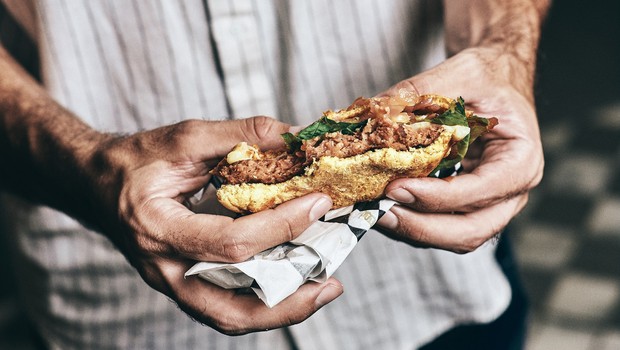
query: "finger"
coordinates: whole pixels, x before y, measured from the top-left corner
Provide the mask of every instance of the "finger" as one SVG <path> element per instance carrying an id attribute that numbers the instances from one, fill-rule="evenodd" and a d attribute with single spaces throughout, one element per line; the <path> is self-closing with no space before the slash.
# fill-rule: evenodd
<path id="1" fill-rule="evenodd" d="M 158 237 L 170 247 L 175 247 L 170 253 L 179 254 L 195 260 L 208 261 L 241 262 L 266 249 L 291 240 L 295 238 L 332 208 L 331 198 L 323 194 L 316 193 L 295 199 L 284 203 L 275 208 L 234 219 L 224 216 L 200 214 L 195 214 L 176 202 L 167 202 L 168 207 L 165 211 L 167 219 L 157 221 L 162 223 Z"/>
<path id="2" fill-rule="evenodd" d="M 447 60 L 446 63 L 435 67 L 431 69 L 416 75 L 408 79 L 401 81 L 379 95 L 380 96 L 388 96 L 397 95 L 400 89 L 404 89 L 413 92 L 418 95 L 432 93 L 454 97 L 464 95 L 463 86 L 468 86 L 469 84 L 463 84 L 462 77 L 471 76 L 470 74 L 459 74 L 459 70 L 464 68 L 456 64 L 448 64 Z M 450 68 L 448 72 L 447 66 Z"/>
<path id="3" fill-rule="evenodd" d="M 162 272 L 168 284 L 165 289 L 169 290 L 181 309 L 191 316 L 223 333 L 230 335 L 237 335 L 250 332 L 278 328 L 298 323 L 306 319 L 323 306 L 332 301 L 344 292 L 340 282 L 332 277 L 322 284 L 311 282 L 304 284 L 294 293 L 274 307 L 269 308 L 253 294 L 240 294 L 233 290 L 227 290 L 195 277 L 183 278 L 186 268 L 183 264 L 168 263 Z"/>
<path id="4" fill-rule="evenodd" d="M 148 150 L 156 149 L 158 146 L 165 145 L 163 158 L 174 156 L 174 161 L 179 161 L 180 158 L 185 158 L 191 161 L 208 161 L 225 156 L 234 146 L 243 141 L 258 146 L 262 149 L 270 149 L 285 146 L 281 134 L 289 131 L 289 125 L 268 117 L 261 116 L 246 119 L 221 121 L 188 120 L 172 125 L 162 127 L 153 131 L 143 140 L 134 141 L 142 148 Z"/>
<path id="5" fill-rule="evenodd" d="M 415 246 L 432 247 L 443 249 L 459 253 L 465 253 L 473 251 L 489 239 L 501 232 L 511 219 L 515 215 L 524 207 L 527 201 L 527 195 L 522 195 L 475 212 L 456 214 L 432 213 L 420 213 L 402 206 L 396 205 L 379 220 L 379 226 L 387 230 L 386 234 Z"/>
<path id="6" fill-rule="evenodd" d="M 419 211 L 434 212 L 472 212 L 498 203 L 504 200 L 526 192 L 538 184 L 542 176 L 543 158 L 535 144 L 523 140 L 496 140 L 488 142 L 485 149 L 479 165 L 469 173 L 443 179 L 428 178 L 406 179 L 398 179 L 389 184 L 385 189 L 386 196 Z"/>
<path id="7" fill-rule="evenodd" d="M 492 70 L 488 60 L 479 50 L 465 50 L 456 55 L 451 57 L 440 64 L 426 71 L 411 78 L 400 82 L 383 93 L 382 95 L 394 95 L 398 93 L 398 90 L 403 88 L 418 94 L 423 94 L 434 93 L 446 96 L 454 97 L 461 96 L 467 101 L 476 100 L 477 97 L 490 96 L 494 96 L 498 91 L 497 86 L 499 83 L 497 78 L 498 72 Z M 483 84 L 479 82 L 494 82 L 494 84 Z"/>
<path id="8" fill-rule="evenodd" d="M 220 122 L 221 124 L 222 145 L 231 148 L 241 141 L 258 146 L 262 149 L 271 149 L 283 146 L 284 144 L 281 134 L 285 133 L 289 131 L 289 125 L 268 117 L 260 116 L 240 120 Z"/>
<path id="9" fill-rule="evenodd" d="M 398 95 L 400 90 L 402 89 L 413 92 L 417 95 L 421 95 L 431 93 L 440 94 L 444 96 L 451 96 L 458 95 L 458 93 L 455 94 L 456 91 L 448 85 L 448 89 L 443 87 L 444 84 L 432 78 L 434 76 L 430 70 L 408 79 L 401 81 L 378 95 L 379 97 L 386 96 L 393 96 Z M 438 79 L 442 80 L 443 78 L 439 77 Z"/>

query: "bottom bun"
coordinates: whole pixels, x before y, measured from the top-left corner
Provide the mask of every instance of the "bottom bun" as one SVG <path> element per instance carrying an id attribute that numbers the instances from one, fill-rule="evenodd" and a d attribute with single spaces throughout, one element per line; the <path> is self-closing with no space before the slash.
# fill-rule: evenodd
<path id="1" fill-rule="evenodd" d="M 234 185 L 223 185 L 217 192 L 218 199 L 227 208 L 237 213 L 256 212 L 271 208 L 286 201 L 314 192 L 320 192 L 329 195 L 333 202 L 333 208 L 340 208 L 360 202 L 377 199 L 383 196 L 385 187 L 394 179 L 407 177 L 411 178 L 428 176 L 439 164 L 449 151 L 454 129 L 450 127 L 444 127 L 444 131 L 428 146 L 400 152 L 390 148 L 377 149 L 355 156 L 346 158 L 324 157 L 314 161 L 305 171 L 303 175 L 296 176 L 284 182 L 275 184 L 249 183 Z"/>

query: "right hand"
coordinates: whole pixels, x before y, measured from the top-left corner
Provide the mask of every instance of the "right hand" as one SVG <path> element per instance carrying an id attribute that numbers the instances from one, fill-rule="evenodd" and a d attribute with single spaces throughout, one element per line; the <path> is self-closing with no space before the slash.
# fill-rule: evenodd
<path id="1" fill-rule="evenodd" d="M 499 125 L 475 142 L 462 163 L 464 171 L 458 176 L 439 179 L 429 177 L 396 179 L 385 188 L 386 196 L 400 202 L 381 218 L 378 224 L 387 235 L 417 247 L 434 247 L 460 253 L 472 252 L 502 231 L 509 221 L 521 211 L 528 199 L 528 193 L 542 180 L 544 159 L 530 82 L 522 61 L 503 51 L 484 48 L 471 48 L 463 51 L 431 69 L 403 81 L 386 91 L 385 95 L 394 95 L 403 88 L 418 94 L 437 93 L 446 96 L 463 96 L 470 109 L 482 117 L 496 116 L 499 120 Z"/>
<path id="2" fill-rule="evenodd" d="M 102 219 L 97 222 L 136 268 L 150 286 L 173 299 L 179 307 L 194 318 L 226 334 L 239 334 L 285 326 L 301 322 L 343 292 L 342 285 L 333 278 L 322 284 L 310 283 L 301 286 L 298 291 L 271 309 L 253 295 L 241 295 L 232 290 L 225 290 L 198 278 L 184 278 L 184 273 L 197 261 L 241 262 L 263 250 L 295 238 L 331 208 L 331 200 L 324 194 L 313 194 L 284 203 L 276 208 L 234 219 L 229 217 L 194 213 L 181 203 L 209 183 L 209 170 L 241 140 L 267 149 L 282 144 L 280 134 L 287 131 L 290 126 L 265 117 L 257 117 L 244 120 L 217 122 L 192 120 L 124 137 L 110 137 L 99 146 L 92 157 L 87 173 L 92 181 L 94 207 Z"/>

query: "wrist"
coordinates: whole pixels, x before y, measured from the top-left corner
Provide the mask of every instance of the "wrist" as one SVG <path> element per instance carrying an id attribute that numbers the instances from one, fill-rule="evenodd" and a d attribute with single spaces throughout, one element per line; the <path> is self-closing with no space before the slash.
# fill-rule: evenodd
<path id="1" fill-rule="evenodd" d="M 105 207 L 102 202 L 109 193 L 114 192 L 110 182 L 106 180 L 108 171 L 98 164 L 98 155 L 105 144 L 109 142 L 110 135 L 89 128 L 81 130 L 71 130 L 74 132 L 63 142 L 55 142 L 49 152 L 57 152 L 57 156 L 43 154 L 42 161 L 39 166 L 48 170 L 48 176 L 50 177 L 48 185 L 56 187 L 49 193 L 55 198 L 50 198 L 51 203 L 46 203 L 70 214 L 91 227 L 100 228 L 102 224 L 98 221 L 104 216 L 102 211 Z"/>
<path id="2" fill-rule="evenodd" d="M 83 198 L 89 205 L 85 212 L 86 220 L 104 232 L 109 228 L 116 226 L 118 219 L 118 200 L 123 181 L 132 166 L 136 166 L 136 162 L 132 158 L 132 154 L 124 145 L 126 138 L 120 135 L 99 133 L 95 143 L 82 154 L 81 165 L 85 198 Z"/>
<path id="3" fill-rule="evenodd" d="M 533 90 L 534 84 L 535 64 L 535 60 L 529 61 L 504 50 L 499 46 L 490 45 L 471 48 L 464 50 L 457 55 L 461 60 L 461 64 L 472 67 L 472 71 L 484 70 L 484 80 L 493 83 L 498 86 L 504 86 L 512 88 L 525 97 L 533 104 L 534 98 Z"/>
<path id="4" fill-rule="evenodd" d="M 490 0 L 460 1 L 446 1 L 444 3 L 444 14 L 446 30 L 446 46 L 449 55 L 456 55 L 465 51 L 476 52 L 495 74 L 499 75 L 504 81 L 513 86 L 523 95 L 533 100 L 532 94 L 538 44 L 542 24 L 549 1 L 545 0 L 517 0 L 495 1 Z"/>
<path id="5" fill-rule="evenodd" d="M 36 202 L 52 206 L 73 216 L 86 224 L 98 227 L 103 208 L 101 200 L 112 189 L 108 180 L 104 181 L 107 172 L 103 167 L 98 165 L 99 154 L 112 139 L 111 135 L 99 132 L 81 121 L 62 107 L 50 101 L 46 106 L 48 116 L 33 110 L 24 111 L 25 119 L 24 128 L 26 136 L 20 146 L 15 148 L 23 155 L 23 159 L 30 159 L 29 163 L 24 165 L 23 172 L 32 172 L 40 178 L 24 183 L 32 187 L 34 195 L 30 198 Z M 106 182 L 108 186 L 100 187 L 101 182 Z"/>
<path id="6" fill-rule="evenodd" d="M 84 222 L 97 226 L 103 206 L 100 199 L 106 197 L 110 187 L 99 187 L 101 183 L 110 184 L 107 173 L 115 173 L 97 164 L 98 155 L 114 136 L 96 131 L 50 97 L 47 92 L 22 69 L 0 45 L 0 117 L 0 157 L 3 163 L 3 168 L 0 172 L 0 188 L 16 194 L 37 204 L 44 204 L 65 212 Z"/>

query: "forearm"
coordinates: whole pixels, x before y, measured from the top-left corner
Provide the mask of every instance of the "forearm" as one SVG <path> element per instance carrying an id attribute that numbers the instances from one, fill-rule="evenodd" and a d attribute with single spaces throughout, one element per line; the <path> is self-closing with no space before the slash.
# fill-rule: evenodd
<path id="1" fill-rule="evenodd" d="M 0 190 L 9 190 L 60 209 L 96 227 L 112 241 L 137 270 L 148 285 L 168 296 L 193 318 L 223 333 L 235 335 L 261 330 L 278 328 L 301 322 L 342 293 L 342 285 L 332 277 L 324 284 L 306 284 L 274 308 L 267 308 L 259 298 L 248 298 L 196 278 L 185 279 L 184 274 L 195 261 L 240 262 L 264 250 L 295 238 L 332 207 L 331 199 L 323 194 L 313 194 L 284 203 L 275 209 L 233 220 L 228 216 L 194 213 L 182 204 L 209 183 L 211 164 L 216 164 L 240 140 L 263 146 L 282 144 L 280 134 L 289 130 L 289 126 L 266 117 L 232 121 L 214 122 L 199 120 L 186 121 L 122 137 L 98 133 L 52 100 L 0 47 Z"/>
<path id="2" fill-rule="evenodd" d="M 80 211 L 85 210 L 86 189 L 89 185 L 82 176 L 91 160 L 90 156 L 95 148 L 108 136 L 95 131 L 57 103 L 16 63 L 4 49 L 0 47 L 0 114 L 0 160 L 2 164 L 0 175 L 0 188 L 17 194 L 34 201 L 51 205 L 80 216 Z"/>
<path id="3" fill-rule="evenodd" d="M 550 0 L 444 0 L 447 53 L 452 55 L 468 48 L 482 48 L 497 53 L 499 57 L 495 68 L 499 74 L 503 75 L 509 80 L 514 81 L 516 88 L 526 95 L 531 95 L 535 68 L 537 48 L 541 29 L 541 25 L 549 7 Z"/>

